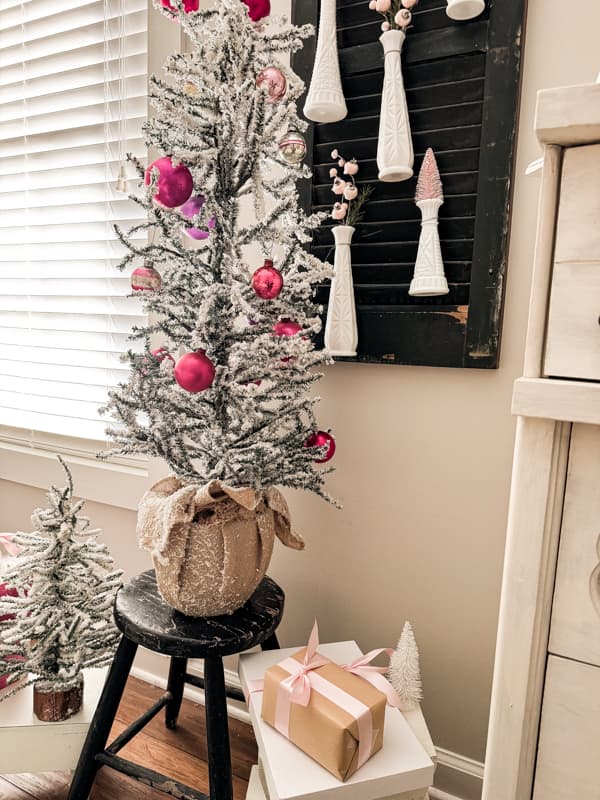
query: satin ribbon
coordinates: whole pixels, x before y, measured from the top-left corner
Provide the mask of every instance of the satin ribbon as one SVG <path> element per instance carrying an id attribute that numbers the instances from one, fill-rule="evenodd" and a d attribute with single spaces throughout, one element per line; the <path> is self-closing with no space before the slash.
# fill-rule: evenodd
<path id="1" fill-rule="evenodd" d="M 343 669 L 366 680 L 385 695 L 389 706 L 400 708 L 401 704 L 400 698 L 395 690 L 389 682 L 384 676 L 388 671 L 388 667 L 378 667 L 369 663 L 380 654 L 385 653 L 391 657 L 394 651 L 390 648 L 382 648 L 373 650 L 350 663 L 342 666 Z"/>
<path id="2" fill-rule="evenodd" d="M 325 658 L 317 653 L 319 643 L 317 622 L 315 621 L 306 649 L 303 661 L 301 664 L 294 659 L 285 659 L 286 662 L 294 660 L 297 667 L 291 667 L 296 671 L 281 683 L 282 689 L 288 694 L 289 702 L 304 706 L 309 704 L 312 687 L 312 671 L 329 663 L 329 659 Z M 284 667 L 289 672 L 290 670 Z"/>

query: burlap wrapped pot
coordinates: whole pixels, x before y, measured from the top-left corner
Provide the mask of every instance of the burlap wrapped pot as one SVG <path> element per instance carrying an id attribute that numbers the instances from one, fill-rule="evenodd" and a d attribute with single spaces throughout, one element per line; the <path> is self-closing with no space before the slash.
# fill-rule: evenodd
<path id="1" fill-rule="evenodd" d="M 303 540 L 291 530 L 289 510 L 285 498 L 274 488 L 259 491 L 247 488 L 233 488 L 214 480 L 203 486 L 183 482 L 173 476 L 159 481 L 143 496 L 139 507 L 137 529 L 139 545 L 152 553 L 160 595 L 174 608 L 189 616 L 214 616 L 233 613 L 248 600 L 264 576 L 270 560 L 276 535 L 285 545 L 297 549 L 304 548 Z"/>

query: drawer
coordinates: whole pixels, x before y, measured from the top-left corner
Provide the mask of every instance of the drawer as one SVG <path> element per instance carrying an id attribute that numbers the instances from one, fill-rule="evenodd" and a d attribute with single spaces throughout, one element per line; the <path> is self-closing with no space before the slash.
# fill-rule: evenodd
<path id="1" fill-rule="evenodd" d="M 534 787 L 533 800 L 600 800 L 600 668 L 551 656 L 548 661 L 543 701 Z"/>
<path id="2" fill-rule="evenodd" d="M 573 426 L 568 469 L 550 633 L 549 650 L 553 653 L 600 666 L 600 518 L 600 427 L 582 424 Z"/>
<path id="3" fill-rule="evenodd" d="M 600 144 L 567 149 L 564 156 L 560 193 L 553 275 L 550 300 L 544 369 L 545 374 L 560 377 L 600 380 Z"/>

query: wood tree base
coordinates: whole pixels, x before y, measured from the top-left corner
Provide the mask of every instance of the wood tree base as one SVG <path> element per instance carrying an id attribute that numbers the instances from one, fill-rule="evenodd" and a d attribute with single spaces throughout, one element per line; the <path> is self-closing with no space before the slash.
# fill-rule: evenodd
<path id="1" fill-rule="evenodd" d="M 41 691 L 34 685 L 33 701 L 34 713 L 41 721 L 56 722 L 63 721 L 74 715 L 81 709 L 83 701 L 83 680 L 79 685 L 71 689 L 60 691 Z"/>

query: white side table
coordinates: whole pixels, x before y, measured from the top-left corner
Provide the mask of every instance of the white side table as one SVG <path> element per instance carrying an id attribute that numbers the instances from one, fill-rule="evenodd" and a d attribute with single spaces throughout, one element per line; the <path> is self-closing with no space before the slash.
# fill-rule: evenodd
<path id="1" fill-rule="evenodd" d="M 33 714 L 33 687 L 29 686 L 6 700 L 0 701 L 0 774 L 71 770 L 75 768 L 106 677 L 107 668 L 84 670 L 84 696 L 83 709 L 64 722 L 42 722 Z"/>

